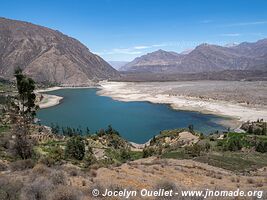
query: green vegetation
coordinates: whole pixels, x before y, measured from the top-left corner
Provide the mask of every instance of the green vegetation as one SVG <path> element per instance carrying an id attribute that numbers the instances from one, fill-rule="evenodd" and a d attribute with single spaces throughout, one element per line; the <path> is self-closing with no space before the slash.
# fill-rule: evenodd
<path id="1" fill-rule="evenodd" d="M 82 137 L 80 136 L 74 136 L 69 139 L 68 140 L 66 146 L 65 153 L 66 157 L 71 158 L 73 158 L 78 160 L 82 160 L 85 154 L 85 145 Z"/>
<path id="2" fill-rule="evenodd" d="M 194 159 L 197 161 L 207 163 L 210 165 L 215 166 L 229 170 L 239 172 L 249 172 L 249 171 L 264 167 L 267 163 L 267 158 L 266 154 L 259 153 L 255 152 L 245 152 L 247 153 L 241 152 L 211 152 L 207 154 L 204 154 Z"/>

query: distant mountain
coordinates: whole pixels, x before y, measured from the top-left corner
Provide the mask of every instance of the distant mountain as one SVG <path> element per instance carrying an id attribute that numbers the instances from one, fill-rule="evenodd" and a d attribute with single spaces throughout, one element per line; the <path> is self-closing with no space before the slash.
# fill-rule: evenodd
<path id="1" fill-rule="evenodd" d="M 45 82 L 56 83 L 66 85 L 85 85 L 92 84 L 92 82 L 117 76 L 119 74 L 111 66 L 100 57 L 90 52 L 89 49 L 77 40 L 61 33 L 58 31 L 25 22 L 1 18 L 0 19 L 0 76 L 7 79 L 12 79 L 13 77 L 14 69 L 18 67 L 22 68 L 24 72 L 32 77 L 39 82 Z"/>
<path id="2" fill-rule="evenodd" d="M 108 61 L 108 62 L 113 68 L 117 70 L 120 69 L 120 68 L 130 62 L 126 61 Z"/>
<path id="3" fill-rule="evenodd" d="M 160 49 L 160 50 L 138 57 L 124 66 L 120 68 L 120 71 L 164 71 L 164 68 L 167 67 L 175 66 L 180 64 L 182 59 L 184 55 L 173 52 L 168 52 Z"/>
<path id="4" fill-rule="evenodd" d="M 141 72 L 152 72 L 159 73 L 157 72 L 176 73 L 197 73 L 218 71 L 231 70 L 262 70 L 267 71 L 267 39 L 263 39 L 258 41 L 254 43 L 249 43 L 245 42 L 238 45 L 234 45 L 230 47 L 224 47 L 216 45 L 202 44 L 198 46 L 188 54 L 178 54 L 174 52 L 169 52 L 161 50 L 144 55 L 135 59 L 121 68 L 122 71 Z"/>

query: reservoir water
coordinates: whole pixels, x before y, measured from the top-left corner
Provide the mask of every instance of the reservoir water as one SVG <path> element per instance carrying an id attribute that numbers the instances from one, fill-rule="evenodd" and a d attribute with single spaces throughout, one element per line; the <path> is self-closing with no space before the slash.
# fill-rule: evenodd
<path id="1" fill-rule="evenodd" d="M 97 95 L 97 89 L 91 89 L 85 88 L 83 89 L 64 89 L 55 91 L 47 92 L 47 94 L 52 94 L 64 97 L 63 102 L 59 105 L 44 109 L 39 110 L 37 116 L 41 121 L 42 124 L 50 126 L 52 123 L 56 123 L 60 126 L 78 128 L 84 129 L 89 128 L 91 132 L 94 132 L 109 125 L 116 129 L 125 139 L 138 143 L 144 143 L 146 142 L 155 135 L 159 134 L 160 130 L 179 128 L 185 128 L 192 123 L 195 129 L 206 134 L 217 131 L 223 131 L 227 129 L 217 122 L 224 119 L 224 118 L 218 116 L 206 114 L 202 114 L 198 112 L 172 110 L 168 105 L 160 104 L 154 104 L 147 102 L 123 102 L 114 100 L 111 98 Z"/>

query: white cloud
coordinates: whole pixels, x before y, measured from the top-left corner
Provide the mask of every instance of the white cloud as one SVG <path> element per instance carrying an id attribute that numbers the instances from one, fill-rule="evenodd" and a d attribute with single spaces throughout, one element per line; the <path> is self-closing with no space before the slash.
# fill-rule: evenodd
<path id="1" fill-rule="evenodd" d="M 152 47 L 149 46 L 136 46 L 132 48 L 136 49 L 147 49 Z"/>
<path id="2" fill-rule="evenodd" d="M 140 51 L 136 51 L 131 48 L 116 48 L 112 49 L 109 51 L 106 50 L 102 52 L 98 52 L 99 55 L 109 55 L 118 54 L 122 54 L 133 55 L 142 54 L 142 52 Z"/>
<path id="3" fill-rule="evenodd" d="M 256 25 L 260 25 L 267 24 L 267 21 L 263 20 L 265 21 L 260 21 L 246 22 L 235 23 L 222 25 L 220 26 L 227 27 L 242 26 Z"/>
<path id="4" fill-rule="evenodd" d="M 158 47 L 171 46 L 166 44 L 167 43 L 163 43 L 161 44 L 155 44 L 151 46 L 154 47 Z"/>
<path id="5" fill-rule="evenodd" d="M 236 37 L 242 35 L 239 33 L 226 33 L 224 34 L 220 34 L 220 36 L 232 37 Z"/>

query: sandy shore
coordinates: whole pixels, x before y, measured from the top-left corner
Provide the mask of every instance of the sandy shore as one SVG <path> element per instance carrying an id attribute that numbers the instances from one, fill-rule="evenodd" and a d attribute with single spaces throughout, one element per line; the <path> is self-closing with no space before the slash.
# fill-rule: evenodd
<path id="1" fill-rule="evenodd" d="M 40 109 L 47 108 L 53 106 L 58 105 L 63 98 L 63 97 L 58 96 L 54 95 L 46 94 L 42 94 L 42 98 L 43 97 L 41 101 L 38 104 Z"/>
<path id="2" fill-rule="evenodd" d="M 59 104 L 63 99 L 63 97 L 55 95 L 47 94 L 45 94 L 45 92 L 56 91 L 56 90 L 65 89 L 69 89 L 86 88 L 95 88 L 98 86 L 87 86 L 85 87 L 51 87 L 49 88 L 36 90 L 35 92 L 43 97 L 41 101 L 39 102 L 38 103 L 40 109 L 51 107 Z"/>
<path id="3" fill-rule="evenodd" d="M 180 110 L 197 111 L 204 113 L 210 114 L 214 114 L 229 117 L 236 119 L 239 123 L 228 124 L 235 129 L 240 123 L 245 121 L 252 120 L 262 119 L 267 120 L 267 109 L 265 106 L 257 107 L 250 107 L 240 104 L 225 101 L 209 100 L 205 99 L 205 100 L 198 98 L 175 95 L 173 95 L 166 93 L 166 90 L 162 91 L 160 87 L 156 84 L 150 83 L 138 83 L 116 82 L 100 82 L 101 90 L 97 92 L 100 95 L 112 97 L 113 99 L 127 102 L 132 101 L 147 101 L 153 103 L 160 103 L 169 104 L 174 109 Z M 184 84 L 187 85 L 186 81 Z"/>

